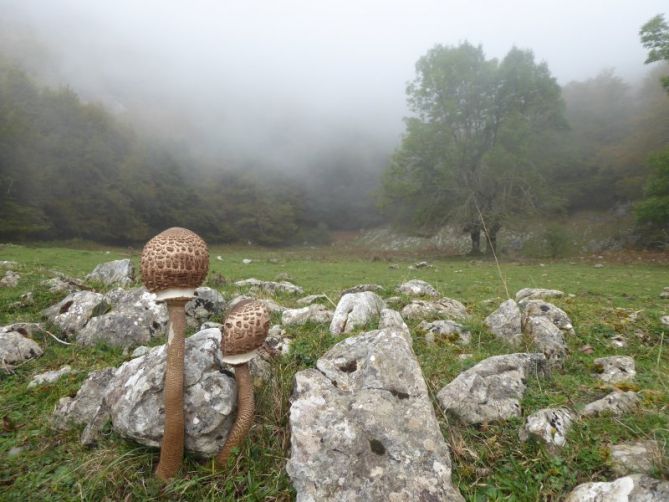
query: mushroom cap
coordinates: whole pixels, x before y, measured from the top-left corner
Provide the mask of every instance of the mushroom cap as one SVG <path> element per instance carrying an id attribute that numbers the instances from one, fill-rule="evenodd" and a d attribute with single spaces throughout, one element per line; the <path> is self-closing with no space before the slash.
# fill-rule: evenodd
<path id="1" fill-rule="evenodd" d="M 207 274 L 209 265 L 209 256 L 206 243 L 195 233 L 184 228 L 174 227 L 162 232 L 148 241 L 143 250 L 141 258 L 141 274 L 144 285 L 150 292 L 157 293 L 173 290 L 172 294 L 167 294 L 165 298 L 185 296 L 193 296 L 193 290 L 201 285 Z"/>
<path id="2" fill-rule="evenodd" d="M 236 305 L 227 317 L 221 330 L 222 334 L 221 348 L 223 353 L 222 361 L 234 364 L 240 364 L 252 358 L 256 351 L 263 343 L 268 333 L 270 325 L 270 315 L 268 310 L 261 302 L 250 300 L 245 300 Z"/>

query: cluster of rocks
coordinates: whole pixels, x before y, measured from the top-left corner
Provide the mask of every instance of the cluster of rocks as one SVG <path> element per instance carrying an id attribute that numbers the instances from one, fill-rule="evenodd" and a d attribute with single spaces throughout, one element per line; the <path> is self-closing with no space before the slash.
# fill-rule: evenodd
<path id="1" fill-rule="evenodd" d="M 78 291 L 70 294 L 59 302 L 43 311 L 43 316 L 67 337 L 82 345 L 92 345 L 102 342 L 113 346 L 130 347 L 148 343 L 152 340 L 165 334 L 168 317 L 166 306 L 155 301 L 156 297 L 141 286 L 129 290 L 118 288 L 105 294 L 89 291 Z M 188 326 L 196 327 L 223 311 L 226 302 L 218 291 L 205 287 L 196 290 L 194 299 L 186 305 Z"/>
<path id="2" fill-rule="evenodd" d="M 559 366 L 567 355 L 566 337 L 575 335 L 571 319 L 562 309 L 546 301 L 545 298 L 559 298 L 565 295 L 562 291 L 532 288 L 526 288 L 517 292 L 516 298 L 507 300 L 500 305 L 498 309 L 488 316 L 484 322 L 494 335 L 513 346 L 517 346 L 521 344 L 524 335 L 530 339 L 535 349 L 545 354 L 552 366 Z"/>
<path id="3" fill-rule="evenodd" d="M 281 323 L 271 327 L 265 346 L 250 364 L 255 379 L 265 380 L 272 376 L 266 359 L 289 352 L 291 328 L 309 323 L 329 325 L 329 332 L 337 336 L 367 329 L 364 333 L 341 340 L 317 361 L 316 367 L 296 373 L 290 411 L 291 454 L 286 468 L 300 500 L 464 500 L 452 483 L 450 453 L 439 427 L 424 378 L 412 347 L 412 334 L 404 319 L 414 321 L 428 344 L 440 339 L 463 345 L 470 344 L 471 332 L 462 324 L 470 318 L 465 304 L 442 295 L 426 281 L 410 280 L 397 287 L 398 297 L 382 299 L 383 287 L 365 283 L 343 291 L 333 311 L 326 295 L 310 295 L 296 300 L 299 308 L 285 308 L 271 299 L 261 299 L 270 310 L 281 317 Z M 636 410 L 641 400 L 636 392 L 616 390 L 576 411 L 568 407 L 546 408 L 527 413 L 520 406 L 530 379 L 547 379 L 567 355 L 565 339 L 576 335 L 570 318 L 563 310 L 545 300 L 564 296 L 557 290 L 523 289 L 484 320 L 492 333 L 515 347 L 528 340 L 535 350 L 488 357 L 462 372 L 437 392 L 437 401 L 443 412 L 466 424 L 482 424 L 526 416 L 518 433 L 520 441 L 539 440 L 556 450 L 565 445 L 570 428 L 576 421 L 604 413 L 623 414 Z M 151 348 L 139 347 L 125 364 L 91 373 L 75 396 L 60 399 L 51 420 L 57 430 L 84 426 L 81 441 L 92 445 L 107 421 L 118 435 L 148 446 L 159 447 L 164 423 L 162 399 L 166 349 L 163 345 Z M 236 386 L 232 369 L 221 361 L 221 332 L 211 318 L 250 296 L 240 295 L 227 303 L 217 290 L 201 287 L 186 308 L 190 327 L 203 327 L 186 341 L 185 387 L 186 449 L 197 456 L 211 457 L 222 447 L 236 414 Z M 92 344 L 100 341 L 128 347 L 143 344 L 164 333 L 168 318 L 165 307 L 143 288 L 118 289 L 102 294 L 90 291 L 74 291 L 43 314 L 75 343 Z M 624 477 L 608 483 L 587 483 L 576 487 L 567 500 L 598 500 L 612 494 L 637 495 L 660 501 L 669 491 L 667 484 L 642 475 L 651 471 L 654 459 L 663 454 L 657 442 L 612 444 L 610 455 L 613 471 Z M 0 329 L 0 363 L 11 364 L 42 353 L 26 328 L 16 325 Z M 635 378 L 634 360 L 626 355 L 595 359 L 592 373 L 607 385 L 627 382 Z M 252 294 L 284 295 L 303 294 L 303 289 L 287 281 L 272 282 L 250 279 L 234 283 Z M 46 385 L 73 371 L 68 366 L 36 376 L 29 386 Z M 119 280 L 121 274 L 96 271 L 94 281 Z M 59 278 L 48 287 L 71 287 L 73 283 Z"/>

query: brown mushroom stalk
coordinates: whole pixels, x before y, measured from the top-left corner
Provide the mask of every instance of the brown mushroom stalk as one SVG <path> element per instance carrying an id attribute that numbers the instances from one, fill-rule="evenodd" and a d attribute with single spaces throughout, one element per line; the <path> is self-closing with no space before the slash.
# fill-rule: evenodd
<path id="1" fill-rule="evenodd" d="M 237 415 L 233 426 L 227 437 L 223 447 L 216 457 L 216 465 L 220 467 L 224 466 L 232 450 L 241 444 L 251 428 L 255 408 L 252 382 L 249 370 L 248 361 L 254 357 L 257 349 L 263 344 L 269 329 L 269 313 L 262 303 L 251 301 L 242 301 L 230 313 L 226 320 L 222 329 L 221 347 L 223 354 L 222 361 L 234 365 L 238 397 Z"/>
<path id="2" fill-rule="evenodd" d="M 234 424 L 227 437 L 224 445 L 216 457 L 216 464 L 221 467 L 225 465 L 228 458 L 233 449 L 242 444 L 252 425 L 255 409 L 254 397 L 251 377 L 248 364 L 246 363 L 234 367 L 238 396 L 237 415 Z"/>
<path id="3" fill-rule="evenodd" d="M 147 289 L 157 295 L 157 301 L 166 301 L 169 314 L 168 335 L 164 389 L 165 423 L 159 463 L 155 474 L 160 478 L 165 480 L 175 476 L 181 465 L 184 449 L 185 430 L 184 409 L 184 399 L 185 305 L 194 295 L 195 288 L 199 287 L 207 274 L 209 259 L 207 247 L 203 240 L 191 231 L 181 228 L 171 228 L 156 236 L 147 243 L 142 253 L 141 264 L 142 279 Z"/>
<path id="4" fill-rule="evenodd" d="M 187 300 L 178 299 L 166 301 L 169 314 L 167 353 L 164 387 L 164 398 L 165 422 L 159 462 L 156 472 L 157 477 L 165 480 L 174 476 L 179 470 L 182 460 L 184 449 L 185 428 L 184 407 L 184 375 L 185 331 L 185 305 Z"/>

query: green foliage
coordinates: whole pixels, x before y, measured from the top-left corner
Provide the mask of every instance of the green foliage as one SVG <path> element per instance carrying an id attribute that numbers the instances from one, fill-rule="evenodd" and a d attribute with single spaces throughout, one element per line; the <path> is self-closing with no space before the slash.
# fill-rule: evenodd
<path id="1" fill-rule="evenodd" d="M 486 60 L 482 48 L 465 43 L 457 47 L 436 46 L 416 63 L 417 78 L 407 87 L 408 102 L 415 116 L 406 119 L 406 133 L 383 178 L 382 205 L 396 222 L 422 225 L 441 224 L 447 221 L 466 223 L 479 222 L 479 209 L 489 227 L 498 230 L 505 220 L 518 214 L 536 210 L 553 202 L 545 186 L 542 174 L 551 161 L 542 150 L 566 127 L 560 89 L 544 63 L 535 63 L 532 52 L 513 48 L 502 61 Z"/>
<path id="2" fill-rule="evenodd" d="M 636 207 L 637 220 L 642 234 L 643 243 L 653 247 L 663 247 L 669 244 L 669 147 L 663 151 L 651 156 L 649 163 L 652 169 L 646 185 L 645 197 Z"/>
<path id="3" fill-rule="evenodd" d="M 605 210 L 640 199 L 642 195 L 647 169 L 648 152 L 666 147 L 669 136 L 669 102 L 665 93 L 657 83 L 656 77 L 659 67 L 646 78 L 641 88 L 634 90 L 611 70 L 602 71 L 596 77 L 580 82 L 573 82 L 562 88 L 567 107 L 567 115 L 571 130 L 564 139 L 562 161 L 549 175 L 552 185 L 557 192 L 568 201 L 567 209 L 571 211 L 584 210 Z"/>
<path id="4" fill-rule="evenodd" d="M 165 147 L 142 137 L 119 123 L 100 105 L 83 103 L 70 88 L 54 90 L 38 87 L 23 71 L 0 58 L 0 207 L 3 217 L 0 223 L 0 239 L 84 239 L 110 243 L 130 243 L 141 242 L 170 226 L 186 226 L 213 242 L 248 241 L 266 245 L 282 244 L 295 238 L 300 227 L 317 226 L 305 220 L 301 191 L 278 177 L 253 178 L 245 174 L 227 171 L 222 174 L 198 175 L 190 172 L 195 161 L 189 158 L 179 159 Z"/>
<path id="5" fill-rule="evenodd" d="M 661 61 L 669 61 L 669 25 L 665 20 L 663 15 L 657 15 L 643 25 L 640 31 L 640 36 L 643 47 L 649 51 L 645 64 Z M 662 84 L 666 91 L 669 92 L 669 76 L 663 76 L 661 79 Z"/>

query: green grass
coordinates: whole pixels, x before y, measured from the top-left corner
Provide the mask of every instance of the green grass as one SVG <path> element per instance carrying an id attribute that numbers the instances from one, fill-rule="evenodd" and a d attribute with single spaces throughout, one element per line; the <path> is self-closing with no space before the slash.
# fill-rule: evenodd
<path id="1" fill-rule="evenodd" d="M 644 398 L 640 411 L 623 417 L 600 417 L 579 421 L 570 432 L 567 446 L 555 455 L 536 442 L 521 443 L 517 438 L 522 419 L 476 427 L 462 426 L 440 412 L 435 399 L 435 410 L 453 457 L 453 479 L 467 500 L 558 500 L 582 481 L 614 479 L 606 455 L 606 445 L 624 440 L 654 438 L 666 445 L 669 441 L 669 384 L 667 335 L 659 324 L 659 315 L 669 314 L 669 302 L 658 297 L 663 287 L 669 285 L 669 269 L 656 263 L 610 264 L 596 270 L 586 259 L 545 263 L 502 263 L 510 294 L 523 287 L 557 288 L 573 295 L 553 301 L 571 316 L 578 335 L 568 340 L 570 355 L 563 370 L 554 373 L 550 381 L 531 381 L 522 405 L 526 415 L 546 406 L 566 405 L 577 409 L 611 391 L 592 376 L 593 359 L 606 355 L 627 354 L 635 357 L 637 373 L 635 384 Z M 59 398 L 75 393 L 90 370 L 119 365 L 128 359 L 119 348 L 64 346 L 47 336 L 35 336 L 46 351 L 42 357 L 23 364 L 12 373 L 0 372 L 0 500 L 292 500 L 295 495 L 284 469 L 290 443 L 287 425 L 293 374 L 311 366 L 330 347 L 343 338 L 330 336 L 326 326 L 312 325 L 288 330 L 293 339 L 291 355 L 272 362 L 273 379 L 256 389 L 257 409 L 255 425 L 246 441 L 223 472 L 214 473 L 211 464 L 186 456 L 181 475 L 165 486 L 153 477 L 159 451 L 122 439 L 107 430 L 96 449 L 83 448 L 78 441 L 81 429 L 60 433 L 49 428 L 49 416 Z M 408 270 L 418 257 L 375 256 L 371 253 L 347 254 L 334 248 L 274 250 L 217 247 L 211 250 L 210 280 L 228 299 L 240 292 L 232 282 L 252 277 L 269 281 L 284 277 L 305 288 L 305 294 L 324 293 L 336 303 L 342 289 L 361 283 L 377 283 L 384 287 L 384 296 L 394 295 L 395 286 L 413 277 L 429 281 L 444 295 L 463 301 L 472 313 L 472 345 L 464 348 L 441 340 L 429 347 L 411 325 L 415 349 L 432 396 L 461 371 L 489 356 L 511 351 L 484 330 L 482 320 L 507 296 L 493 262 L 463 259 L 433 259 L 434 268 Z M 137 262 L 137 250 L 105 248 L 29 247 L 0 245 L 0 260 L 15 260 L 22 278 L 17 288 L 0 290 L 0 326 L 17 321 L 39 321 L 39 312 L 64 297 L 50 293 L 39 283 L 57 271 L 81 278 L 100 262 L 131 256 Z M 67 363 L 76 371 L 51 385 L 27 389 L 27 384 L 36 373 L 58 368 Z M 28 291 L 34 292 L 34 305 L 9 307 Z M 623 334 L 629 346 L 620 350 L 608 343 L 614 334 Z M 281 296 L 275 299 L 282 305 L 295 306 L 296 297 Z M 665 460 L 654 475 L 669 478 L 669 467 Z M 595 351 L 588 356 L 578 349 L 588 343 Z M 14 446 L 24 449 L 11 459 L 7 454 Z M 472 353 L 470 361 L 457 359 L 461 353 Z M 243 257 L 254 260 L 250 265 L 241 264 Z M 639 311 L 635 320 L 628 319 L 631 313 Z M 390 260 L 400 267 L 389 268 Z"/>

